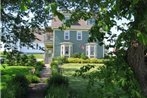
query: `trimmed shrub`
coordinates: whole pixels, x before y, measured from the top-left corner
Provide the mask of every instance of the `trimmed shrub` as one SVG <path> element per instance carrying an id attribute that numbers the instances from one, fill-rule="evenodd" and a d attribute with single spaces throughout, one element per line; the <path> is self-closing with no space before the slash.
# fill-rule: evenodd
<path id="1" fill-rule="evenodd" d="M 67 58 L 67 63 L 104 63 L 104 59 L 91 58 L 87 59 L 75 58 Z"/>

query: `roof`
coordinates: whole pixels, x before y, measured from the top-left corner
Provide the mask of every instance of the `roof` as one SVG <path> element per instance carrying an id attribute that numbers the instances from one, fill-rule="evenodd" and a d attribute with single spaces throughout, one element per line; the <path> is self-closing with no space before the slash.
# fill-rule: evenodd
<path id="1" fill-rule="evenodd" d="M 44 41 L 44 34 L 42 34 L 34 33 L 34 34 L 37 39 L 33 42 L 38 43 L 43 43 Z"/>
<path id="2" fill-rule="evenodd" d="M 77 24 L 71 25 L 71 27 L 67 29 L 71 29 L 82 30 L 89 30 L 90 29 L 92 25 L 87 25 L 87 22 L 81 19 L 80 21 L 79 19 L 79 21 Z M 57 29 L 62 26 L 63 22 L 59 20 L 57 16 L 55 18 L 54 16 L 54 20 L 53 18 L 51 25 L 53 30 L 54 29 Z"/>

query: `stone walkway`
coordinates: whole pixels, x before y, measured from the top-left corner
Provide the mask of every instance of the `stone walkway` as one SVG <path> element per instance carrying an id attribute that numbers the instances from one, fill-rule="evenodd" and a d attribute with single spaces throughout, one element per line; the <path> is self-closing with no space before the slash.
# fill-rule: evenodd
<path id="1" fill-rule="evenodd" d="M 49 66 L 48 66 L 44 67 L 44 68 L 41 72 L 41 79 L 40 83 L 33 83 L 29 85 L 29 94 L 28 98 L 45 98 L 45 92 L 47 85 L 46 80 L 50 77 L 51 73 Z"/>

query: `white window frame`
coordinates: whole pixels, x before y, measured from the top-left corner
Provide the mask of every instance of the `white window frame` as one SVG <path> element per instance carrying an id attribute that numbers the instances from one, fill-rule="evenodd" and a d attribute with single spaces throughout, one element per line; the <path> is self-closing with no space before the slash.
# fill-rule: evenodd
<path id="1" fill-rule="evenodd" d="M 72 44 L 63 44 L 61 45 L 60 54 L 61 56 L 70 57 L 72 53 Z M 68 48 L 69 53 L 67 55 L 65 52 L 65 47 L 69 47 Z"/>
<path id="2" fill-rule="evenodd" d="M 90 58 L 94 57 L 95 59 L 97 56 L 97 45 L 95 44 L 87 44 L 86 47 L 86 55 Z M 91 55 L 91 47 L 94 47 L 94 55 Z"/>
<path id="3" fill-rule="evenodd" d="M 70 40 L 70 32 L 69 31 L 64 31 L 64 40 Z M 68 36 L 68 38 L 66 39 L 66 36 Z M 66 34 L 67 34 L 67 35 Z"/>
<path id="4" fill-rule="evenodd" d="M 78 40 L 82 40 L 82 31 L 77 31 L 77 40 Z M 79 34 L 81 38 L 81 39 L 79 39 Z"/>

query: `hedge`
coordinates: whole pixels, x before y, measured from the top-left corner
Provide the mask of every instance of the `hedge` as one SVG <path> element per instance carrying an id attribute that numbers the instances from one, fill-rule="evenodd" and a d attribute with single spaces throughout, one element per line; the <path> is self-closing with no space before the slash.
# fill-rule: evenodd
<path id="1" fill-rule="evenodd" d="M 67 58 L 65 63 L 104 63 L 105 59 L 101 59 L 93 58 L 86 59 L 76 58 Z"/>

